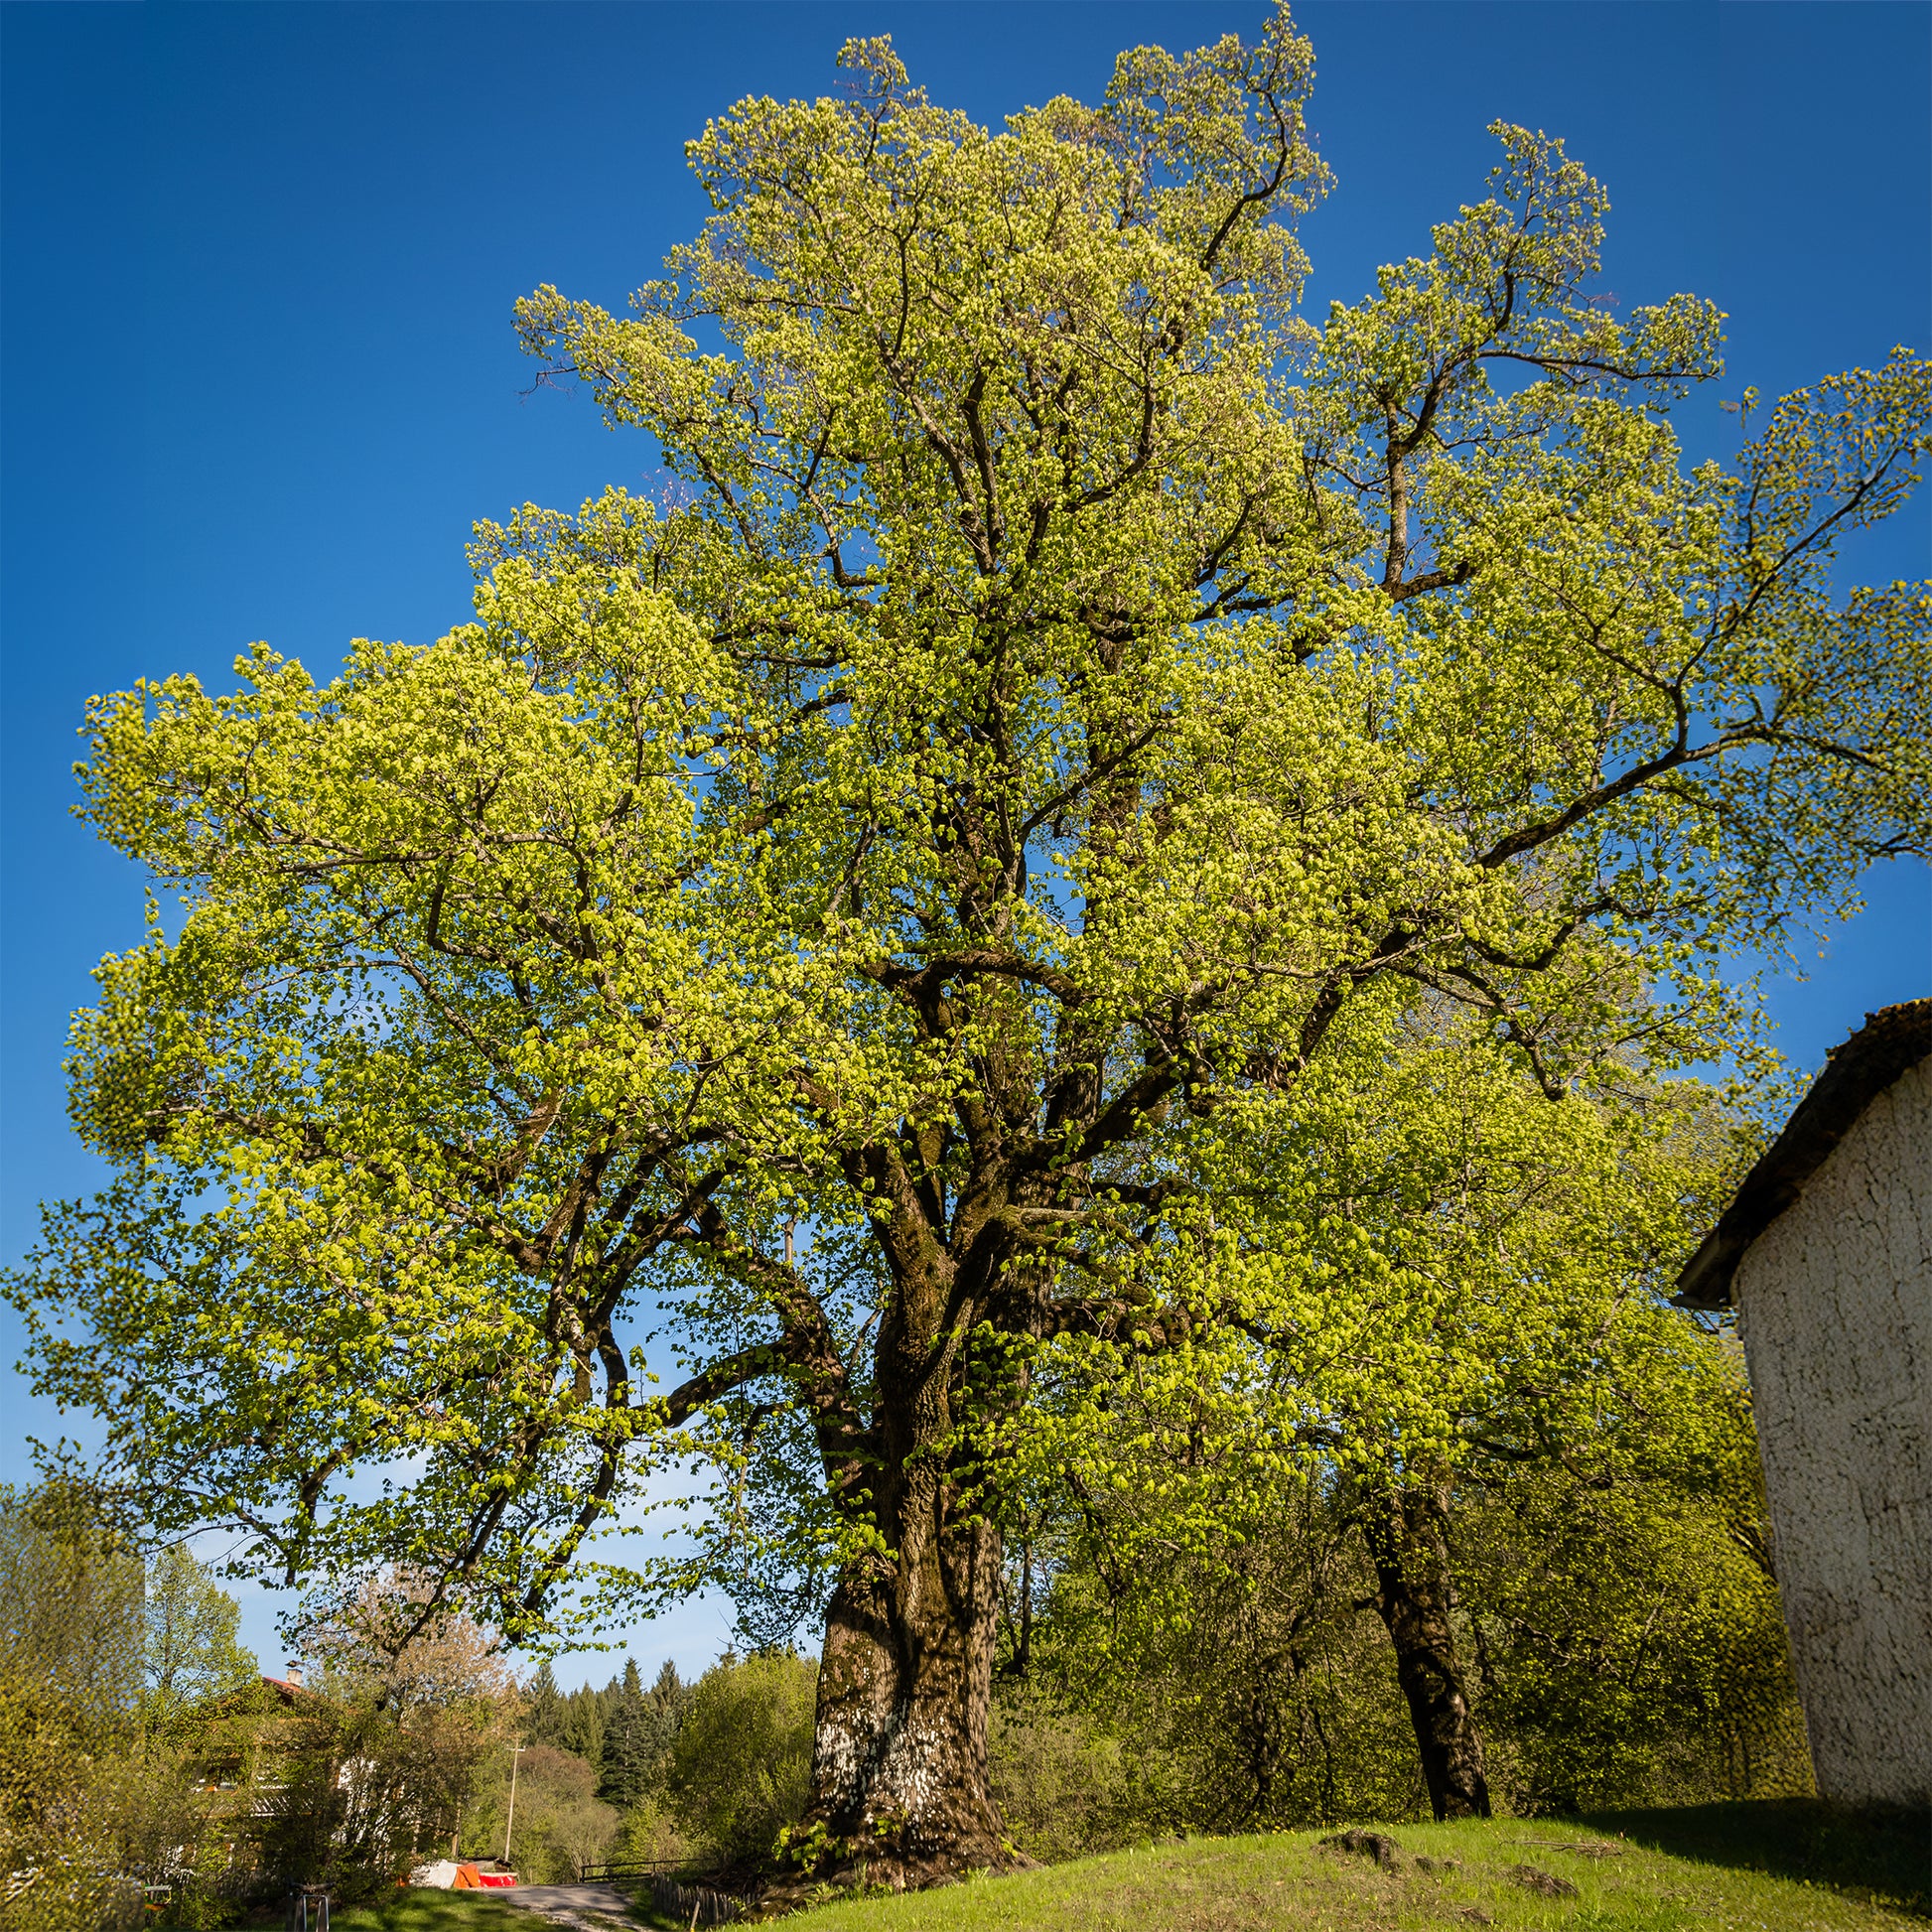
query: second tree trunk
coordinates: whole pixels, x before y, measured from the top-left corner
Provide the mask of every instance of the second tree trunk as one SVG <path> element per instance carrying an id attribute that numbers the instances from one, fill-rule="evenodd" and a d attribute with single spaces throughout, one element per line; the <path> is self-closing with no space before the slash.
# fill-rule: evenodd
<path id="1" fill-rule="evenodd" d="M 1449 1494 L 1444 1486 L 1418 1485 L 1373 1496 L 1364 1512 L 1363 1528 L 1378 1582 L 1377 1607 L 1392 1640 L 1400 1685 L 1409 1708 L 1434 1815 L 1437 1819 L 1491 1815 L 1481 1745 L 1455 1650 L 1446 1529 Z"/>

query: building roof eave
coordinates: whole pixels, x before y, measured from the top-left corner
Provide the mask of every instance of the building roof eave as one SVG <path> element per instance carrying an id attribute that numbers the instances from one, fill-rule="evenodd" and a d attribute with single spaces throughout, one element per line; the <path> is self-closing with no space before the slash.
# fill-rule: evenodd
<path id="1" fill-rule="evenodd" d="M 1679 1276 L 1675 1306 L 1706 1311 L 1733 1306 L 1732 1276 L 1743 1255 L 1772 1222 L 1800 1196 L 1803 1186 L 1877 1096 L 1932 1052 L 1932 998 L 1895 1005 L 1867 1015 L 1865 1025 L 1829 1053 L 1827 1064 L 1774 1141 L 1740 1183 L 1728 1207 Z"/>

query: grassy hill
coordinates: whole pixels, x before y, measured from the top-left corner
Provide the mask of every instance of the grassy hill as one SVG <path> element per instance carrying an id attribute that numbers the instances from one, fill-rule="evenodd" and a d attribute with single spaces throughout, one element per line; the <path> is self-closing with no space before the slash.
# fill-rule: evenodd
<path id="1" fill-rule="evenodd" d="M 1858 1818 L 1814 1803 L 1795 1801 L 1615 1815 L 1580 1824 L 1516 1820 L 1385 1828 L 1398 1850 L 1393 1869 L 1366 1856 L 1322 1846 L 1319 1832 L 1174 1842 L 911 1896 L 846 1899 L 788 1920 L 800 1932 L 1417 1932 L 1484 1926 L 1540 1932 L 1926 1932 L 1932 1830 L 1924 1819 Z M 543 1923 L 488 1897 L 415 1892 L 374 1911 L 339 1914 L 338 1932 L 489 1932 L 513 1924 L 533 1932 Z M 1552 1895 L 1525 1884 L 1521 1867 L 1564 1881 L 1575 1895 Z"/>
<path id="2" fill-rule="evenodd" d="M 796 1920 L 801 1932 L 1357 1932 L 1450 1927 L 1573 1928 L 1575 1932 L 1866 1932 L 1909 1926 L 1921 1931 L 1929 1850 L 1922 1834 L 1855 1831 L 1837 1846 L 1810 1831 L 1818 1815 L 1794 1808 L 1784 1819 L 1751 1817 L 1769 1807 L 1712 1807 L 1701 1812 L 1703 1831 L 1689 1834 L 1701 1856 L 1665 1849 L 1671 1814 L 1642 1815 L 1584 1828 L 1521 1820 L 1387 1828 L 1400 1853 L 1395 1869 L 1382 1869 L 1371 1858 L 1324 1848 L 1317 1832 L 1168 1845 L 891 1901 L 847 1901 Z M 1810 1841 L 1823 1864 L 1851 1862 L 1844 1890 L 1777 1864 Z M 1511 1874 L 1524 1866 L 1575 1887 L 1575 1897 L 1548 1896 Z"/>

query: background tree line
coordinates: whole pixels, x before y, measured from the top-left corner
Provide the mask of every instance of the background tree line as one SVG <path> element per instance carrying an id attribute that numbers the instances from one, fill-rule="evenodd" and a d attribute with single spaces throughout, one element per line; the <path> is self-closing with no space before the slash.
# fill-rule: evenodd
<path id="1" fill-rule="evenodd" d="M 1056 1527 L 1076 1548 L 1039 1593 L 1027 1629 L 1016 1577 L 992 1746 L 996 1787 L 1014 1837 L 1035 1857 L 1063 1857 L 1165 1831 L 1216 1832 L 1430 1815 L 1431 1795 L 1385 1623 L 1359 1496 L 1324 1471 L 1208 1549 L 1173 1553 L 1152 1588 L 1108 1551 L 1104 1528 L 1067 1521 Z M 1443 1497 L 1444 1587 L 1454 1635 L 1471 1658 L 1466 1691 L 1495 1808 L 1521 1816 L 1809 1792 L 1811 1772 L 1773 1585 L 1734 1537 L 1725 1498 L 1693 1480 L 1596 1487 L 1559 1467 L 1458 1485 Z"/>
<path id="2" fill-rule="evenodd" d="M 607 1857 L 713 1867 L 761 1855 L 804 1804 L 816 1669 L 790 1652 L 723 1659 L 691 1686 L 667 1663 L 647 1689 L 633 1661 L 605 1689 L 560 1693 L 547 1663 L 520 1686 L 485 1633 L 461 1615 L 416 1628 L 422 1593 L 391 1579 L 363 1582 L 308 1632 L 302 1684 L 264 1678 L 237 1638 L 238 1605 L 184 1546 L 145 1559 L 99 1492 L 60 1479 L 26 1492 L 0 1488 L 0 1926 L 24 1932 L 92 1932 L 144 1923 L 205 1929 L 247 1920 L 299 1883 L 327 1883 L 340 1901 L 372 1895 L 436 1857 L 499 1858 L 505 1849 L 527 1881 L 567 1880 Z M 507 1815 L 512 1749 L 521 1742 L 513 1822 Z"/>
<path id="3" fill-rule="evenodd" d="M 1734 1340 L 1668 1306 L 1674 1259 L 1721 1199 L 1751 1139 L 1719 1093 L 1694 1081 L 1647 1079 L 1636 1066 L 1553 1103 L 1470 1030 L 1411 1008 L 1387 1026 L 1356 1016 L 1325 1076 L 1308 1080 L 1286 1131 L 1265 1150 L 1271 1251 L 1240 1285 L 1248 1319 L 1154 1352 L 1121 1343 L 1036 1354 L 1029 1421 L 992 1441 L 1022 1501 L 1004 1523 L 1008 1554 L 991 1754 L 995 1790 L 1022 1849 L 1047 1858 L 1147 1834 L 1481 1812 L 1564 1813 L 1809 1791 L 1809 1759 L 1787 1657 L 1743 1365 Z"/>
<path id="4" fill-rule="evenodd" d="M 28 1492 L 0 1486 L 0 1924 L 41 1932 L 83 1932 L 142 1920 L 143 1886 L 171 1869 L 190 1887 L 206 1867 L 226 1865 L 236 1777 L 267 1712 L 253 1658 L 235 1641 L 237 1609 L 182 1548 L 168 1549 L 146 1565 L 85 1484 L 56 1478 Z"/>
<path id="5" fill-rule="evenodd" d="M 85 1486 L 57 1483 L 0 1497 L 0 1770 L 7 1890 L 0 1923 L 62 1932 L 137 1921 L 146 1883 L 166 1925 L 216 1927 L 297 1881 L 326 1880 L 345 1898 L 375 1891 L 430 1856 L 502 1853 L 512 1745 L 522 1743 L 509 1857 L 527 1880 L 568 1880 L 595 1861 L 647 1861 L 728 1877 L 755 1869 L 807 1803 L 817 1666 L 786 1647 L 724 1657 L 693 1684 L 666 1663 L 648 1685 L 632 1659 L 602 1688 L 561 1691 L 547 1662 L 521 1687 L 461 1618 L 395 1645 L 398 1592 L 363 1587 L 316 1631 L 311 1681 L 294 1697 L 265 1683 L 236 1639 L 236 1605 L 180 1546 L 144 1564 Z M 1231 1405 L 1215 1416 L 1197 1385 L 1184 1405 L 1170 1386 L 1112 1410 L 1121 1456 L 1110 1489 L 1075 1476 L 1013 1539 L 989 1748 L 995 1789 L 1016 1848 L 1050 1861 L 1162 1834 L 1420 1816 L 1433 1799 L 1387 1625 L 1376 1552 L 1386 1494 L 1326 1457 L 1261 1480 Z M 1695 1408 L 1645 1411 L 1635 1440 L 1594 1457 L 1491 1458 L 1441 1483 L 1428 1504 L 1441 1592 L 1496 1804 L 1524 1815 L 1804 1791 L 1811 1781 L 1765 1540 L 1745 1391 L 1728 1343 L 1674 1324 L 1672 1364 L 1700 1385 Z M 1217 1491 L 1208 1535 L 1187 1519 L 1189 1477 Z"/>
<path id="6" fill-rule="evenodd" d="M 1805 1749 L 1785 1656 L 1746 1387 L 1732 1336 L 1710 1334 L 1665 1301 L 1686 1232 L 1714 1214 L 1742 1144 L 1719 1094 L 1695 1082 L 1621 1077 L 1549 1103 L 1468 1031 L 1407 1015 L 1393 1029 L 1365 1028 L 1306 1089 L 1274 1165 L 1273 1251 L 1244 1285 L 1245 1323 L 1155 1359 L 1122 1346 L 1042 1359 L 1031 1426 L 1002 1440 L 1031 1479 L 1031 1505 L 1007 1526 L 1020 1557 L 1005 1622 L 1012 1676 L 1049 1678 L 1135 1735 L 1201 1714 L 1172 1803 L 1199 1823 L 1435 1812 L 1536 1811 L 1805 1787 Z"/>
<path id="7" fill-rule="evenodd" d="M 396 1594 L 364 1585 L 314 1635 L 315 1664 L 302 1685 L 264 1677 L 237 1638 L 238 1606 L 183 1545 L 145 1558 L 100 1494 L 82 1483 L 55 1479 L 32 1491 L 0 1490 L 0 1925 L 32 1932 L 89 1932 L 150 1922 L 198 1929 L 231 1923 L 300 1882 L 326 1882 L 344 1899 L 368 1894 L 453 1838 L 484 1762 L 513 1730 L 520 1706 L 515 1681 L 476 1627 L 459 1619 L 385 1651 L 379 1643 Z"/>

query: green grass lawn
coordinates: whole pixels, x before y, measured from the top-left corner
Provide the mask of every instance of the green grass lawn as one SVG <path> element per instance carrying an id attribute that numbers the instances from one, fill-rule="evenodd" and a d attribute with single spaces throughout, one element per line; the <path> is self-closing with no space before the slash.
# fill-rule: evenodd
<path id="1" fill-rule="evenodd" d="M 833 1904 L 796 1919 L 800 1932 L 1401 1932 L 1479 1926 L 1577 1932 L 1866 1932 L 1908 1927 L 1923 1932 L 1928 1846 L 1923 1825 L 1830 1833 L 1824 1807 L 1702 1807 L 1682 1852 L 1665 1847 L 1667 1814 L 1631 1814 L 1616 1838 L 1617 1820 L 1584 1825 L 1516 1820 L 1386 1828 L 1405 1854 L 1398 1869 L 1384 1872 L 1370 1861 L 1321 1849 L 1319 1831 L 1172 1844 L 918 1895 Z M 1542 1897 L 1509 1877 L 1523 1863 L 1575 1884 L 1576 1898 Z M 1799 1870 L 1809 1835 L 1831 1872 Z M 1579 1844 L 1617 1845 L 1615 1856 L 1593 1858 L 1561 1848 Z M 1415 1863 L 1417 1855 L 1457 1862 L 1460 1869 L 1427 1872 Z"/>
<path id="2" fill-rule="evenodd" d="M 1320 1847 L 1321 1831 L 1173 1843 L 914 1895 L 849 1899 L 794 1917 L 798 1932 L 1400 1932 L 1491 1926 L 1506 1932 L 1921 1932 L 1932 1915 L 1932 1821 L 1850 1814 L 1808 1800 L 1605 1815 L 1579 1823 L 1514 1820 L 1387 1827 L 1403 1854 L 1396 1870 Z M 487 1894 L 415 1891 L 335 1915 L 336 1932 L 540 1932 L 545 1922 Z M 1524 1888 L 1509 1874 L 1525 1863 L 1570 1881 L 1579 1896 L 1553 1899 Z M 1426 1870 L 1418 1857 L 1456 1862 L 1457 1869 Z M 1612 1856 L 1591 1857 L 1567 1847 L 1615 1847 Z"/>

